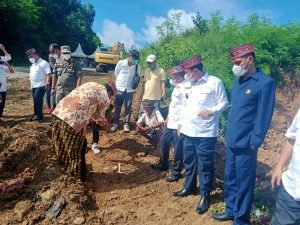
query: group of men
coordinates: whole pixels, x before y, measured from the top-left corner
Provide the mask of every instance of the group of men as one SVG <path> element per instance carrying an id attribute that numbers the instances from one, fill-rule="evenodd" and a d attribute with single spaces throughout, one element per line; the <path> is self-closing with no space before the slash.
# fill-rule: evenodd
<path id="1" fill-rule="evenodd" d="M 79 62 L 75 59 L 71 57 L 71 51 L 69 46 L 60 46 L 54 43 L 49 46 L 49 62 L 41 58 L 40 55 L 36 49 L 32 48 L 26 51 L 29 60 L 32 64 L 30 68 L 30 80 L 31 84 L 34 107 L 34 114 L 31 120 L 34 121 L 36 120 L 39 121 L 43 120 L 43 101 L 45 93 L 47 93 L 48 106 L 48 110 L 50 113 L 54 109 L 56 104 L 78 86 L 81 84 L 82 76 L 82 70 Z M 52 95 L 52 107 L 50 101 L 50 95 Z"/>
<path id="2" fill-rule="evenodd" d="M 196 208 L 197 214 L 203 214 L 208 210 L 210 202 L 210 193 L 213 187 L 214 171 L 214 157 L 215 147 L 219 133 L 219 115 L 229 106 L 224 86 L 221 80 L 204 71 L 201 57 L 194 56 L 169 69 L 170 83 L 174 86 L 169 107 L 169 112 L 160 142 L 160 159 L 158 163 L 151 165 L 153 169 L 162 170 L 169 170 L 169 156 L 170 146 L 174 144 L 174 163 L 170 175 L 166 176 L 166 181 L 171 182 L 178 181 L 182 176 L 181 171 L 184 164 L 185 170 L 185 176 L 184 187 L 180 190 L 173 193 L 174 197 L 183 197 L 194 194 L 200 193 L 200 200 Z M 224 213 L 211 213 L 214 219 L 220 221 L 233 220 L 233 224 L 250 224 L 250 215 L 256 175 L 257 152 L 267 133 L 272 117 L 275 101 L 275 81 L 256 68 L 254 48 L 250 43 L 233 48 L 230 53 L 233 64 L 232 72 L 237 78 L 233 85 L 231 93 L 231 105 L 225 138 L 226 142 L 226 156 L 224 190 L 224 195 L 226 206 Z M 131 111 L 131 106 L 133 93 L 132 80 L 135 74 L 139 69 L 137 62 L 139 58 L 138 52 L 131 52 L 128 58 L 119 62 L 115 70 L 117 94 L 115 116 L 111 131 L 116 131 L 119 125 L 119 118 L 122 105 L 125 100 L 125 116 L 124 131 L 128 133 Z M 148 67 L 144 76 L 143 95 L 142 102 L 147 103 L 143 105 L 149 108 L 149 103 L 159 111 L 159 101 L 166 96 L 165 83 L 165 72 L 157 66 L 155 55 L 149 55 L 146 60 Z M 199 176 L 200 188 L 197 187 L 197 176 Z M 161 122 L 158 118 L 157 125 Z M 141 127 L 138 122 L 137 127 Z"/>
<path id="3" fill-rule="evenodd" d="M 169 170 L 169 156 L 170 146 L 174 145 L 174 161 L 170 175 L 166 176 L 166 181 L 171 182 L 178 181 L 182 176 L 183 165 L 185 169 L 185 176 L 184 187 L 180 190 L 173 193 L 174 197 L 183 197 L 200 193 L 200 200 L 196 208 L 197 214 L 203 214 L 208 210 L 210 203 L 210 194 L 213 188 L 214 170 L 214 157 L 215 147 L 219 133 L 219 115 L 229 106 L 224 86 L 220 79 L 204 71 L 201 56 L 194 56 L 169 69 L 170 84 L 174 86 L 169 107 L 169 113 L 165 121 L 161 118 L 159 113 L 161 100 L 166 98 L 165 71 L 157 65 L 156 55 L 150 54 L 146 60 L 148 67 L 144 74 L 143 95 L 141 107 L 142 108 L 137 125 L 139 131 L 148 131 L 140 123 L 144 120 L 151 129 L 156 130 L 164 125 L 159 143 L 160 159 L 158 163 L 151 165 L 152 169 L 163 170 Z M 220 221 L 233 220 L 233 224 L 250 224 L 250 215 L 256 175 L 257 151 L 263 142 L 268 130 L 272 117 L 275 101 L 275 81 L 256 68 L 254 48 L 250 43 L 233 48 L 230 53 L 233 64 L 232 72 L 237 78 L 234 83 L 231 92 L 231 105 L 225 137 L 226 143 L 226 156 L 224 190 L 224 195 L 226 206 L 224 213 L 211 213 L 214 219 Z M 45 60 L 41 59 L 36 49 L 29 49 L 26 53 L 32 65 L 30 69 L 30 77 L 34 102 L 34 116 L 31 120 L 43 120 L 43 97 L 47 89 L 51 90 L 51 95 L 55 97 L 56 104 L 73 90 L 81 84 L 82 74 L 79 62 L 72 58 L 69 45 L 60 47 L 56 44 L 50 44 L 49 50 L 52 61 L 52 68 Z M 273 174 L 272 181 L 273 186 L 280 185 L 280 191 L 274 215 L 272 220 L 272 224 L 300 224 L 300 191 L 299 152 L 300 126 L 299 111 L 287 133 L 288 140 Z M 125 106 L 125 122 L 123 128 L 125 132 L 130 132 L 131 107 L 134 93 L 133 84 L 134 76 L 140 75 L 139 63 L 140 58 L 138 50 L 131 50 L 127 59 L 119 61 L 115 69 L 116 85 L 116 91 L 114 116 L 111 131 L 114 132 L 118 129 L 122 104 Z M 292 158 L 289 170 L 284 173 L 281 181 L 284 165 Z M 199 177 L 199 189 L 197 185 L 197 177 Z"/>

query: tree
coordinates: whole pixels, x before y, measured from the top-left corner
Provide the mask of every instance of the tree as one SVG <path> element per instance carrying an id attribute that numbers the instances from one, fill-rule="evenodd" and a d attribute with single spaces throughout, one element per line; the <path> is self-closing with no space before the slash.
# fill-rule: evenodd
<path id="1" fill-rule="evenodd" d="M 178 12 L 179 13 L 175 13 L 171 14 L 171 18 L 170 18 L 166 20 L 160 25 L 159 24 L 156 28 L 159 39 L 162 40 L 168 39 L 174 37 L 179 34 L 183 31 L 182 25 L 180 23 L 182 13 Z"/>
<path id="2" fill-rule="evenodd" d="M 208 25 L 208 21 L 204 19 L 203 18 L 200 14 L 198 11 L 196 17 L 192 16 L 192 19 L 194 24 L 198 31 L 199 31 L 200 35 L 203 35 L 209 31 Z"/>

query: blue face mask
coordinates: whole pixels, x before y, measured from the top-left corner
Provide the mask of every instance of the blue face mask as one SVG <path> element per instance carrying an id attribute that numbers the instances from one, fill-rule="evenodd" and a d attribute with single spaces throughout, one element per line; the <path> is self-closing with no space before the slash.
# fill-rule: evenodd
<path id="1" fill-rule="evenodd" d="M 131 64 L 136 65 L 138 62 L 138 60 L 131 59 L 130 63 L 131 61 Z"/>

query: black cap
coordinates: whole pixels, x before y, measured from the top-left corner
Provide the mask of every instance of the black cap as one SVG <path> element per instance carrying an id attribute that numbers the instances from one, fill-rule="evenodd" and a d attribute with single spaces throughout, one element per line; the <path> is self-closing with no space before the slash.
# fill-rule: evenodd
<path id="1" fill-rule="evenodd" d="M 60 50 L 60 46 L 56 43 L 53 43 L 49 45 L 49 48 Z"/>
<path id="2" fill-rule="evenodd" d="M 32 48 L 30 49 L 25 52 L 27 56 L 31 56 L 30 55 L 35 53 L 38 54 L 36 50 L 34 49 L 36 48 Z"/>
<path id="3" fill-rule="evenodd" d="M 131 59 L 138 60 L 139 60 L 140 56 L 139 58 L 139 52 L 137 50 L 133 49 L 129 51 L 129 55 L 133 58 Z"/>

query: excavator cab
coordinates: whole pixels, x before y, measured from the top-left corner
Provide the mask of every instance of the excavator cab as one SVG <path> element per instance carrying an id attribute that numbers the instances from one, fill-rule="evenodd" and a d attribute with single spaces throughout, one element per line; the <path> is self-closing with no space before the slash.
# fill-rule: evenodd
<path id="1" fill-rule="evenodd" d="M 121 43 L 117 41 L 118 42 L 115 42 L 113 46 L 109 48 L 100 48 L 100 53 L 96 53 L 95 57 L 96 67 L 96 71 L 99 72 L 106 73 L 110 70 L 114 70 L 116 65 L 117 64 L 119 60 L 123 59 L 124 46 L 125 45 Z"/>

